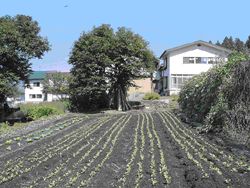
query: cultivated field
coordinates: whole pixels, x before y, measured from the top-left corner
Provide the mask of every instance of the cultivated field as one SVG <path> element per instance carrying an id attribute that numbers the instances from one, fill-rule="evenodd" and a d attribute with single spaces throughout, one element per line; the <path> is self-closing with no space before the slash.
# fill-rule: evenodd
<path id="1" fill-rule="evenodd" d="M 156 112 L 151 112 L 131 113 L 115 115 L 85 116 L 74 116 L 60 120 L 50 126 L 44 126 L 26 133 L 17 137 L 9 138 L 0 142 L 0 187 L 8 187 L 12 188 L 21 187 L 39 187 L 43 188 L 48 187 L 96 187 L 100 188 L 111 187 L 171 187 L 175 188 L 192 187 L 207 187 L 211 188 L 216 187 L 250 187 L 250 162 L 248 158 L 244 157 L 236 156 L 198 135 L 184 125 L 173 115 L 167 111 L 160 111 Z"/>

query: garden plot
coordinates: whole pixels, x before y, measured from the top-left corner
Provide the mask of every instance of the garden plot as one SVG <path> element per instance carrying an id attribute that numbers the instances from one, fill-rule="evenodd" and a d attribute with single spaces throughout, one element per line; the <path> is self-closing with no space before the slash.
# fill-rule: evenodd
<path id="1" fill-rule="evenodd" d="M 12 151 L 12 150 L 19 149 L 30 143 L 40 140 L 44 138 L 58 133 L 62 130 L 70 127 L 73 125 L 79 124 L 81 122 L 88 119 L 88 117 L 86 116 L 78 116 L 76 117 L 72 116 L 74 117 L 69 117 L 65 120 L 59 121 L 54 124 L 51 127 L 51 124 L 40 128 L 41 129 L 36 129 L 32 131 L 30 131 L 25 134 L 16 135 L 15 137 L 11 137 L 6 139 L 2 139 L 2 141 L 0 141 L 0 157 L 1 155 L 1 154 L 5 154 Z"/>
<path id="2" fill-rule="evenodd" d="M 88 117 L 88 121 L 82 117 L 75 117 L 71 119 L 62 121 L 58 125 L 54 126 L 52 133 L 39 139 L 33 139 L 32 143 L 25 144 L 21 150 L 17 148 L 13 147 L 12 151 L 1 155 L 0 160 L 0 187 L 74 187 L 193 187 L 250 187 L 249 159 L 233 155 L 204 139 L 186 127 L 173 115 L 167 111 L 158 112 L 117 114 L 116 115 Z M 41 129 L 27 135 L 36 135 L 44 134 L 44 130 Z M 72 124 L 68 127 L 63 126 L 67 124 Z M 53 133 L 54 130 L 57 134 Z"/>

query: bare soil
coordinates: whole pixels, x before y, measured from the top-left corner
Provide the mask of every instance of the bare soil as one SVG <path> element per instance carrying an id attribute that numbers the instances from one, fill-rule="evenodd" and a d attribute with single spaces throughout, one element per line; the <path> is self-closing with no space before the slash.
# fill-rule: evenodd
<path id="1" fill-rule="evenodd" d="M 51 126 L 57 126 L 61 129 L 53 129 L 50 134 L 37 140 L 30 142 L 21 139 L 21 145 L 11 137 L 1 139 L 0 154 L 0 187 L 8 188 L 29 187 L 95 187 L 99 188 L 120 187 L 167 187 L 176 188 L 195 187 L 199 188 L 228 187 L 236 187 L 245 188 L 250 187 L 250 161 L 249 157 L 241 153 L 237 155 L 212 141 L 203 137 L 188 127 L 183 124 L 172 114 L 168 111 L 154 107 L 154 110 L 144 110 L 118 114 L 102 114 L 86 117 L 79 115 L 70 116 L 68 119 L 64 117 L 49 125 L 25 133 L 29 135 L 33 132 L 46 129 Z M 6 140 L 12 139 L 14 142 L 6 144 Z M 26 137 L 24 131 L 20 136 Z M 11 150 L 7 149 L 11 146 Z"/>

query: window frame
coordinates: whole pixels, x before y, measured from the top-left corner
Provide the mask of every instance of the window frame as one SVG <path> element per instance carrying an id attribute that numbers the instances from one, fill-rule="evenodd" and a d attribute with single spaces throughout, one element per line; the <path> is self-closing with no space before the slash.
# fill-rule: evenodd
<path id="1" fill-rule="evenodd" d="M 42 94 L 36 94 L 36 98 L 38 99 L 42 99 Z"/>
<path id="2" fill-rule="evenodd" d="M 225 62 L 225 58 L 221 57 L 183 57 L 183 64 L 209 64 L 211 65 L 216 64 L 223 62 Z M 194 61 L 191 63 L 190 62 L 190 61 Z M 197 61 L 199 58 L 199 62 Z"/>
<path id="3" fill-rule="evenodd" d="M 36 94 L 29 94 L 29 99 L 35 99 L 36 98 Z"/>
<path id="4" fill-rule="evenodd" d="M 32 83 L 33 87 L 40 87 L 41 85 L 42 84 L 38 81 Z"/>
<path id="5" fill-rule="evenodd" d="M 41 94 L 29 94 L 29 99 L 42 99 L 43 97 L 43 95 Z"/>
<path id="6" fill-rule="evenodd" d="M 184 86 L 185 82 L 186 82 L 194 76 L 194 74 L 171 74 L 171 89 L 180 89 Z"/>

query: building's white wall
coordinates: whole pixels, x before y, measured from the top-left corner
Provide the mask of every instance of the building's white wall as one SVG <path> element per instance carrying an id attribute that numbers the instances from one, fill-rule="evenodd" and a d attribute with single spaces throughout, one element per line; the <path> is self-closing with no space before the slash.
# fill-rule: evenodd
<path id="1" fill-rule="evenodd" d="M 209 47 L 203 46 L 190 46 L 190 47 L 180 50 L 173 52 L 169 54 L 170 63 L 170 67 L 169 74 L 200 74 L 201 72 L 205 72 L 209 70 L 209 69 L 215 65 L 212 64 L 183 64 L 183 57 L 222 57 L 226 58 L 228 54 L 222 53 L 222 52 Z"/>
<path id="2" fill-rule="evenodd" d="M 31 88 L 25 88 L 25 102 L 41 102 L 45 101 L 45 93 L 44 95 L 43 91 L 43 86 L 41 82 L 43 81 L 41 80 L 31 80 L 30 83 Z M 60 99 L 62 97 L 60 96 L 59 96 L 51 94 L 47 94 L 47 99 L 46 101 L 49 102 L 55 101 Z M 30 98 L 30 94 L 41 94 L 42 96 L 42 98 Z M 40 82 L 40 87 L 33 87 L 33 83 L 36 82 Z M 68 98 L 68 96 L 67 95 L 63 95 L 64 98 Z"/>
<path id="3" fill-rule="evenodd" d="M 42 80 L 31 80 L 30 83 L 30 87 L 32 88 L 27 88 L 26 86 L 25 91 L 25 102 L 40 102 L 44 101 L 44 97 L 45 97 L 42 91 L 43 90 L 42 85 Z M 30 98 L 30 94 L 41 94 L 42 96 L 42 98 L 36 98 L 34 99 Z M 40 82 L 40 87 L 33 87 L 33 83 L 36 82 Z"/>
<path id="4" fill-rule="evenodd" d="M 48 102 L 52 102 L 53 100 L 53 95 L 51 94 L 47 94 L 47 100 Z"/>

